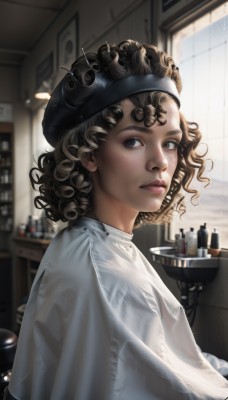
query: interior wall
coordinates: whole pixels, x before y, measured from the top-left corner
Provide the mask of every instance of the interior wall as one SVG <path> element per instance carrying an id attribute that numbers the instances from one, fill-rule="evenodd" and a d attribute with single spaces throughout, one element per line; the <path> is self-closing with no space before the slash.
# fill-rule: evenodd
<path id="1" fill-rule="evenodd" d="M 31 54 L 25 60 L 22 66 L 21 73 L 21 99 L 26 92 L 32 98 L 36 88 L 36 70 L 40 63 L 53 51 L 54 65 L 55 85 L 66 72 L 59 69 L 57 58 L 58 35 L 70 20 L 77 14 L 78 22 L 78 36 L 77 40 L 78 48 L 78 55 L 80 55 L 82 46 L 87 51 L 94 50 L 106 41 L 116 42 L 131 38 L 145 41 L 150 39 L 150 34 L 149 30 L 150 22 L 150 0 L 117 0 L 113 2 L 110 0 L 98 0 L 94 3 L 89 0 L 76 1 L 72 0 L 60 16 L 45 34 Z"/>
<path id="2" fill-rule="evenodd" d="M 0 102 L 6 103 L 10 102 L 11 103 L 18 100 L 19 94 L 19 70 L 17 67 L 7 66 L 0 66 L 0 89 L 1 87 L 0 94 Z"/>
<path id="3" fill-rule="evenodd" d="M 25 223 L 27 220 L 28 214 L 30 214 L 32 209 L 30 194 L 31 193 L 30 188 L 29 177 L 28 172 L 30 167 L 31 161 L 31 147 L 32 139 L 31 134 L 32 116 L 30 110 L 25 108 L 23 102 L 14 103 L 14 191 L 15 195 L 14 210 L 14 223 L 15 229 L 21 223 Z"/>
<path id="4" fill-rule="evenodd" d="M 194 327 L 194 333 L 197 341 L 202 350 L 215 355 L 228 361 L 228 293 L 227 289 L 228 275 L 228 258 L 221 259 L 218 272 L 214 280 L 208 284 L 205 291 L 200 295 L 199 304 Z"/>

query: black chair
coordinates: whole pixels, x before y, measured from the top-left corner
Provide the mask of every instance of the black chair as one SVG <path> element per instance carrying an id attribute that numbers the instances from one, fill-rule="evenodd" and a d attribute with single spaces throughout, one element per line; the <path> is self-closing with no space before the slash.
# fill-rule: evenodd
<path id="1" fill-rule="evenodd" d="M 8 386 L 10 378 L 15 354 L 17 345 L 17 335 L 13 332 L 9 330 L 0 328 L 0 399 L 4 399 L 3 398 L 4 391 L 6 386 Z"/>

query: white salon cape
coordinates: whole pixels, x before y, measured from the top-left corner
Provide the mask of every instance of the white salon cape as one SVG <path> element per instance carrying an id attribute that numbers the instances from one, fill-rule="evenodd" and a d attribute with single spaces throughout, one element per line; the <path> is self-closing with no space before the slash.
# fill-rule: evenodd
<path id="1" fill-rule="evenodd" d="M 23 321 L 9 389 L 11 396 L 18 400 L 181 400 L 189 399 L 224 400 L 228 397 L 228 381 L 212 367 L 197 347 L 185 316 L 183 308 L 163 283 L 153 268 L 132 242 L 132 236 L 106 225 L 109 235 L 104 232 L 100 223 L 88 218 L 83 218 L 75 227 L 62 230 L 53 240 L 46 252 L 37 273 L 30 295 Z"/>

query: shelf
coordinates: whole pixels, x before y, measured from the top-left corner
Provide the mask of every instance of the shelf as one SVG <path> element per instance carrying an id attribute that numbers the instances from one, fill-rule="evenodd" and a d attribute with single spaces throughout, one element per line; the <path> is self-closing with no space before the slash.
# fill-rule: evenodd
<path id="1" fill-rule="evenodd" d="M 48 239 L 42 239 L 32 238 L 24 236 L 16 236 L 12 239 L 15 239 L 13 240 L 19 243 L 17 244 L 21 243 L 26 245 L 30 244 L 34 245 L 33 244 L 37 246 L 38 245 L 46 247 L 50 244 L 50 240 Z"/>
<path id="2" fill-rule="evenodd" d="M 9 252 L 5 251 L 1 251 L 0 249 L 0 259 L 10 259 L 10 257 L 11 257 Z"/>
<path id="3" fill-rule="evenodd" d="M 14 144 L 13 123 L 0 122 L 0 241 L 7 247 L 5 248 L 10 248 L 10 242 L 11 236 L 13 232 L 14 226 L 14 206 L 13 208 L 14 200 L 14 162 L 13 155 Z"/>

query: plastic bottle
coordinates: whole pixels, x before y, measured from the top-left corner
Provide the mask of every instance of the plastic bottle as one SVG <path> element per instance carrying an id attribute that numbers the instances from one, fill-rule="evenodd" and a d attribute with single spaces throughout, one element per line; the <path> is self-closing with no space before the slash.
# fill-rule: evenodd
<path id="1" fill-rule="evenodd" d="M 213 257 L 219 256 L 220 252 L 219 231 L 218 233 L 217 228 L 214 228 L 214 230 L 211 235 L 210 247 L 209 252 Z"/>
<path id="2" fill-rule="evenodd" d="M 188 232 L 186 232 L 186 255 L 189 256 L 196 256 L 197 254 L 197 233 L 195 232 L 193 227 L 192 226 Z"/>
<path id="3" fill-rule="evenodd" d="M 184 231 L 183 229 L 180 229 L 180 235 L 177 241 L 177 246 L 178 254 L 176 254 L 180 257 L 184 257 L 186 254 L 186 240 L 185 236 Z"/>
<path id="4" fill-rule="evenodd" d="M 181 238 L 181 234 L 180 233 L 176 233 L 175 236 L 175 254 L 178 255 L 179 249 L 179 239 Z"/>
<path id="5" fill-rule="evenodd" d="M 202 247 L 205 249 L 209 248 L 208 247 L 208 233 L 206 225 L 206 223 L 204 223 L 202 231 Z"/>
<path id="6" fill-rule="evenodd" d="M 34 237 L 35 231 L 35 222 L 32 217 L 33 216 L 29 215 L 28 218 L 26 226 L 26 236 L 30 237 Z"/>
<path id="7" fill-rule="evenodd" d="M 201 225 L 199 230 L 197 232 L 197 242 L 198 256 L 205 257 L 207 256 L 208 240 L 208 232 L 206 227 L 206 223 L 203 224 L 205 225 Z"/>
<path id="8" fill-rule="evenodd" d="M 202 242 L 201 235 L 202 237 L 201 233 L 202 234 L 203 225 L 200 225 L 200 227 L 198 231 L 197 232 L 197 247 L 198 249 L 202 248 Z"/>

